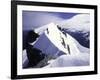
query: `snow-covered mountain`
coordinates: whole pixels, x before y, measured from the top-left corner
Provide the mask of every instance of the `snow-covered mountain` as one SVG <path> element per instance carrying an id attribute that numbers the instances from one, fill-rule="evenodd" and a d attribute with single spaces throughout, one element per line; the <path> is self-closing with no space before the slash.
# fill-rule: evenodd
<path id="1" fill-rule="evenodd" d="M 53 68 L 54 67 L 59 66 L 57 67 L 64 66 L 69 66 L 73 65 L 71 66 L 77 65 L 75 66 L 80 65 L 88 65 L 89 63 L 89 49 L 84 47 L 80 45 L 78 41 L 76 40 L 71 36 L 67 33 L 64 33 L 60 30 L 59 29 L 58 25 L 57 25 L 53 23 L 49 23 L 51 24 L 43 25 L 45 26 L 36 30 L 35 31 L 40 34 L 40 35 L 35 42 L 29 44 L 33 45 L 33 49 L 34 48 L 41 50 L 42 52 L 43 53 L 47 55 L 47 57 L 50 57 L 51 60 L 46 60 L 49 58 L 47 58 L 40 62 L 38 65 L 42 64 L 41 63 L 42 62 L 43 64 L 43 61 L 45 61 L 50 64 L 45 67 L 51 67 L 51 64 Z M 27 54 L 25 50 L 23 52 L 23 65 L 27 65 L 28 61 Z M 41 32 L 43 33 L 39 33 L 39 31 Z M 61 60 L 62 62 L 63 60 L 63 64 L 62 64 Z M 60 59 L 61 61 L 59 61 Z M 74 60 L 74 64 L 73 62 Z M 61 63 L 62 65 L 60 65 Z M 40 66 L 38 66 L 36 66 L 38 67 Z"/>
<path id="2" fill-rule="evenodd" d="M 39 49 L 44 53 L 48 54 L 49 56 L 49 54 L 53 56 L 56 54 L 57 55 L 62 53 L 62 54 L 66 53 L 64 54 L 71 55 L 76 55 L 80 53 L 79 50 L 76 45 L 74 40 L 70 35 L 66 33 L 65 35 L 59 30 L 56 24 L 52 23 L 51 23 L 47 25 L 47 29 L 42 33 L 38 39 L 34 44 L 33 46 L 38 49 Z"/>
<path id="3" fill-rule="evenodd" d="M 60 27 L 62 32 L 68 33 L 72 36 L 77 40 L 78 40 L 79 43 L 85 47 L 89 48 L 90 41 L 89 37 L 90 39 L 90 15 L 88 14 L 79 14 L 69 19 L 61 21 L 62 22 L 56 23 L 59 27 Z M 39 28 L 36 28 L 35 31 L 36 33 L 41 34 L 47 29 L 48 25 L 46 25 Z"/>

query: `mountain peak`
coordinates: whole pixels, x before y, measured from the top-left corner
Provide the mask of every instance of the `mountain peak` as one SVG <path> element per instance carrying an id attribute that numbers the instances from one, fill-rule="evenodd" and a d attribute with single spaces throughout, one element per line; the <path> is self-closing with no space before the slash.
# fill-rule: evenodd
<path id="1" fill-rule="evenodd" d="M 79 53 L 79 51 L 76 45 L 74 40 L 70 35 L 66 33 L 65 35 L 59 30 L 56 24 L 52 23 L 49 24 L 44 26 L 45 28 L 40 29 L 43 31 L 41 35 L 40 33 L 40 36 L 33 46 L 38 49 L 39 49 L 44 53 L 49 54 L 47 55 L 57 56 L 61 54 L 74 55 L 80 54 Z"/>

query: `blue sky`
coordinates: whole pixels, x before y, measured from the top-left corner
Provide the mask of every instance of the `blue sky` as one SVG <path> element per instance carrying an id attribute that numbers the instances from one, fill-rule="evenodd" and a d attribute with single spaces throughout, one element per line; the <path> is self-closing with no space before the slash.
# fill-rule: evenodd
<path id="1" fill-rule="evenodd" d="M 51 22 L 58 23 L 59 23 L 64 20 L 66 20 L 73 17 L 74 16 L 78 14 L 79 13 L 69 13 L 55 12 L 49 12 L 35 11 L 24 11 L 23 10 L 22 15 L 23 29 L 26 30 L 34 29 L 35 28 L 40 27 Z"/>

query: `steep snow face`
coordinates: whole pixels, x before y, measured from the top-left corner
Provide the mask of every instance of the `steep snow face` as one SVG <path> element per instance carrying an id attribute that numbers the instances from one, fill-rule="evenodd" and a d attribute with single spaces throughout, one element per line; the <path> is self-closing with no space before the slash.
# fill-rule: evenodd
<path id="1" fill-rule="evenodd" d="M 64 35 L 58 28 L 56 24 L 53 23 L 51 23 L 47 25 L 47 29 L 44 31 L 44 33 L 40 35 L 39 39 L 37 40 L 37 42 L 33 45 L 35 48 L 38 48 L 43 51 L 43 52 L 46 51 L 48 54 L 49 52 L 53 51 L 54 48 L 55 50 L 58 49 L 58 51 L 56 53 L 51 53 L 51 54 L 61 53 L 59 51 L 61 51 L 64 52 L 65 54 L 76 55 L 79 54 L 81 52 L 78 49 L 74 41 L 74 39 L 69 34 L 66 34 Z M 49 48 L 47 49 L 48 46 L 47 46 L 48 44 L 52 46 L 49 46 Z M 54 47 L 56 47 L 56 49 Z M 47 52 L 46 50 L 48 50 Z M 50 49 L 51 51 L 49 51 Z M 52 47 L 53 47 L 53 48 Z M 51 49 L 52 49 L 52 50 Z"/>
<path id="2" fill-rule="evenodd" d="M 62 32 L 58 30 L 57 25 L 53 23 L 49 23 L 52 25 L 48 26 L 48 27 L 46 31 L 45 32 L 46 35 L 53 44 L 60 50 L 67 54 L 69 53 L 67 47 L 67 43 L 65 41 L 65 37 L 62 33 Z M 68 41 L 67 40 L 67 42 L 68 42 Z"/>
<path id="3" fill-rule="evenodd" d="M 79 54 L 79 51 L 75 43 L 73 38 L 68 34 L 66 32 L 65 36 L 57 27 L 58 26 L 52 23 L 52 24 L 53 25 L 48 27 L 48 31 L 50 32 L 47 36 L 55 46 L 59 47 L 58 48 L 66 53 L 72 54 L 73 55 Z M 74 54 L 73 53 L 74 50 Z"/>

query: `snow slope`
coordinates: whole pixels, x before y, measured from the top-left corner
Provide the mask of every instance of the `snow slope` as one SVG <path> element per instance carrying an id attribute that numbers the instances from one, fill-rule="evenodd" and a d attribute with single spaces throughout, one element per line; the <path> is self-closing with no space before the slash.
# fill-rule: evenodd
<path id="1" fill-rule="evenodd" d="M 89 55 L 90 51 L 89 48 L 84 47 L 81 45 L 80 45 L 78 41 L 76 41 L 73 37 L 73 41 L 74 40 L 76 45 L 80 52 L 78 55 L 62 55 L 59 57 L 55 59 L 52 59 L 47 62 L 50 64 L 44 67 L 45 68 L 58 67 L 63 67 L 76 66 L 88 66 L 90 63 L 90 53 Z M 74 52 L 74 51 L 73 50 L 73 52 Z"/>
<path id="2" fill-rule="evenodd" d="M 55 48 L 59 50 L 57 51 L 62 51 L 63 53 L 72 55 L 76 55 L 80 53 L 79 50 L 76 45 L 73 38 L 68 34 L 65 35 L 58 29 L 56 24 L 52 23 L 51 23 L 47 25 L 48 28 L 44 31 L 45 32 L 41 34 L 37 41 L 36 43 L 35 41 L 35 44 L 33 46 L 38 49 L 42 50 L 44 53 L 55 54 L 55 53 L 50 52 L 54 50 L 52 49 L 56 49 L 53 47 L 57 47 Z M 69 51 L 68 49 L 69 47 Z"/>

